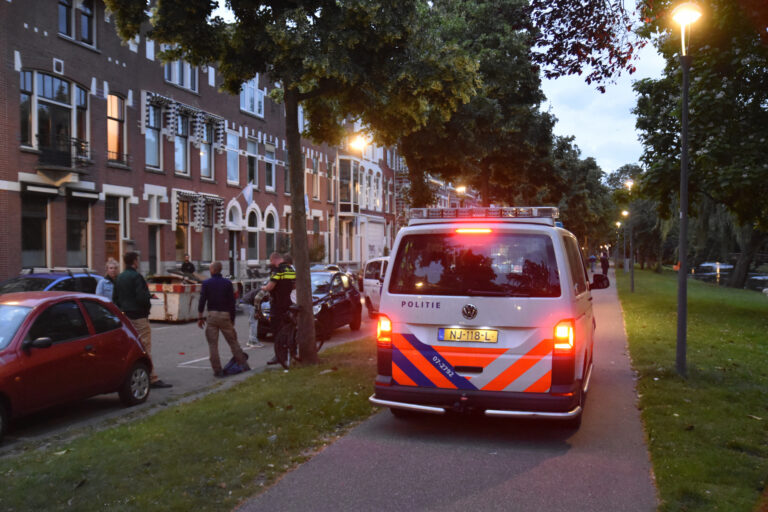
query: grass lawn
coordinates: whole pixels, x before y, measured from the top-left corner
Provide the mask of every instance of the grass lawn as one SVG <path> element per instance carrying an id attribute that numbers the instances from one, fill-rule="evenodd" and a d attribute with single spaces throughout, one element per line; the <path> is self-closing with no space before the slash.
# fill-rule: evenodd
<path id="1" fill-rule="evenodd" d="M 671 271 L 660 274 L 635 270 L 635 293 L 630 293 L 628 274 L 618 271 L 618 288 L 622 304 L 633 364 L 639 375 L 638 390 L 655 473 L 662 500 L 662 511 L 692 510 L 751 511 L 755 509 L 768 477 L 768 323 L 768 299 L 765 295 L 746 290 L 736 290 L 688 280 L 688 379 L 680 378 L 675 371 L 677 304 L 677 274 Z"/>
<path id="2" fill-rule="evenodd" d="M 324 351 L 319 366 L 255 374 L 229 390 L 212 394 L 194 402 L 169 408 L 150 417 L 93 434 L 81 439 L 0 461 L 0 510 L 230 510 L 243 499 L 253 495 L 351 426 L 375 412 L 367 400 L 372 391 L 375 374 L 375 344 L 372 337 Z"/>

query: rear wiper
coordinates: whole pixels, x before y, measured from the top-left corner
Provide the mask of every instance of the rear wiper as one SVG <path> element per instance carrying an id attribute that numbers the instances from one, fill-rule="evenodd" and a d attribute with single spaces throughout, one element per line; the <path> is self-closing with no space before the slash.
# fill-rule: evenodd
<path id="1" fill-rule="evenodd" d="M 511 291 L 500 291 L 482 290 L 478 290 L 468 289 L 467 294 L 471 296 L 488 296 L 511 297 L 528 297 L 531 295 L 528 293 L 519 292 Z"/>

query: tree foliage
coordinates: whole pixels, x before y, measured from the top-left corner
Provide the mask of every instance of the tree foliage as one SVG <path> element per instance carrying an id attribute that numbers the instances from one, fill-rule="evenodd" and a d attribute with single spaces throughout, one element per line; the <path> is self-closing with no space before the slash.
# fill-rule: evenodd
<path id="1" fill-rule="evenodd" d="M 115 14 L 119 33 L 125 39 L 130 39 L 147 26 L 149 38 L 171 46 L 162 56 L 167 59 L 182 59 L 191 63 L 215 65 L 225 91 L 236 95 L 244 82 L 261 73 L 281 85 L 286 114 L 286 131 L 290 168 L 294 260 L 297 272 L 297 298 L 301 311 L 299 320 L 300 348 L 303 361 L 316 361 L 309 269 L 306 217 L 304 206 L 304 168 L 298 120 L 298 106 L 302 105 L 309 123 L 307 134 L 315 140 L 338 144 L 344 133 L 344 124 L 349 119 L 358 119 L 372 131 L 378 141 L 388 144 L 423 125 L 430 116 L 449 118 L 451 112 L 470 99 L 476 87 L 476 63 L 454 44 L 441 38 L 439 13 L 425 0 L 406 0 L 395 2 L 378 2 L 371 0 L 322 0 L 261 2 L 253 0 L 227 0 L 226 5 L 234 15 L 234 21 L 228 22 L 211 14 L 219 3 L 212 0 L 106 0 L 107 7 Z"/>
<path id="2" fill-rule="evenodd" d="M 755 236 L 743 237 L 742 253 L 745 257 L 756 250 L 754 244 L 761 244 L 768 229 L 768 164 L 764 156 L 768 134 L 768 46 L 765 42 L 765 27 L 756 13 L 766 13 L 766 7 L 758 8 L 757 4 L 724 0 L 703 1 L 705 16 L 694 26 L 689 51 L 693 59 L 691 72 L 689 133 L 690 154 L 689 183 L 691 204 L 694 215 L 704 199 L 725 205 L 740 225 L 752 230 Z M 667 63 L 663 77 L 658 80 L 646 79 L 634 84 L 639 97 L 634 111 L 644 150 L 642 158 L 648 169 L 642 188 L 658 201 L 663 215 L 670 216 L 672 200 L 679 190 L 680 148 L 680 115 L 681 73 L 676 56 L 680 47 L 679 35 L 669 24 L 670 1 L 660 1 L 645 9 L 649 23 L 644 32 L 662 31 L 657 44 Z M 749 261 L 739 261 L 732 285 L 743 286 Z"/>

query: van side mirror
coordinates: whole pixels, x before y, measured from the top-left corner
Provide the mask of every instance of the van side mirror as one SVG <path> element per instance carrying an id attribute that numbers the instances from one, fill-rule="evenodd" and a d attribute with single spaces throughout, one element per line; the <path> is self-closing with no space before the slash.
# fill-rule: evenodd
<path id="1" fill-rule="evenodd" d="M 610 284 L 608 277 L 602 274 L 594 274 L 593 281 L 590 285 L 590 290 L 601 289 L 609 288 Z"/>
<path id="2" fill-rule="evenodd" d="M 25 340 L 22 344 L 22 349 L 27 351 L 33 348 L 43 349 L 52 347 L 52 341 L 50 337 L 41 337 L 34 340 Z"/>

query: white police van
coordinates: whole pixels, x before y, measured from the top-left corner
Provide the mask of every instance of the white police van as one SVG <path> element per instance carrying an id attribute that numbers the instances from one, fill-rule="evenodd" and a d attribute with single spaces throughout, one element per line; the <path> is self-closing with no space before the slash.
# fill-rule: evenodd
<path id="1" fill-rule="evenodd" d="M 377 375 L 372 403 L 390 408 L 397 417 L 411 411 L 441 414 L 450 411 L 483 413 L 489 416 L 562 419 L 578 428 L 592 369 L 595 324 L 590 290 L 609 287 L 607 276 L 597 275 L 591 285 L 575 236 L 554 224 L 560 212 L 554 207 L 510 207 L 506 208 L 440 208 L 412 209 L 409 225 L 398 233 L 382 289 L 377 332 Z"/>
<path id="2" fill-rule="evenodd" d="M 386 273 L 389 257 L 379 257 L 367 261 L 364 266 L 363 271 L 361 293 L 364 297 L 365 304 L 370 318 L 374 318 L 378 312 L 380 304 L 381 291 L 384 277 Z"/>

